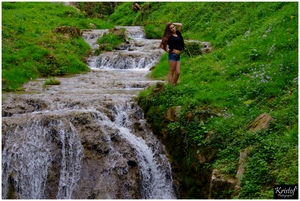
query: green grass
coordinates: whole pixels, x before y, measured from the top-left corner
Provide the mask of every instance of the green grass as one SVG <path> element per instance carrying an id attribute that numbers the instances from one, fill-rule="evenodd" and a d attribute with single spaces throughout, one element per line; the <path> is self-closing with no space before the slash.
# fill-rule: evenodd
<path id="1" fill-rule="evenodd" d="M 285 3 L 281 2 L 269 3 L 257 3 L 249 2 L 243 3 L 226 2 L 222 3 L 162 3 L 161 9 L 154 11 L 149 16 L 149 22 L 161 23 L 171 19 L 171 21 L 183 23 L 183 37 L 212 42 L 214 52 L 195 57 L 189 57 L 185 54 L 182 55 L 181 66 L 180 84 L 175 87 L 168 87 L 159 95 L 152 95 L 150 89 L 140 94 L 139 101 L 145 110 L 149 111 L 148 118 L 161 118 L 156 122 L 163 122 L 163 114 L 169 107 L 181 105 L 183 109 L 180 120 L 166 125 L 169 133 L 174 135 L 174 128 L 180 128 L 179 136 L 183 130 L 190 136 L 191 144 L 199 145 L 199 151 L 206 146 L 203 141 L 208 132 L 212 133 L 212 145 L 219 150 L 217 158 L 212 167 L 219 169 L 223 172 L 235 176 L 238 165 L 239 153 L 244 148 L 253 147 L 247 163 L 246 171 L 242 181 L 242 187 L 238 198 L 242 199 L 259 198 L 272 198 L 273 184 L 298 184 L 298 41 L 298 3 Z M 254 133 L 247 130 L 247 126 L 260 114 L 267 112 L 274 118 L 268 130 Z M 207 109 L 223 114 L 203 121 L 196 120 L 192 124 L 186 122 L 186 117 L 189 112 L 195 113 Z M 168 71 L 167 56 L 163 55 L 159 63 L 151 74 L 151 78 L 166 80 Z M 162 116 L 153 116 L 152 112 L 158 107 Z M 200 124 L 206 125 L 202 131 Z M 192 14 L 187 10 L 194 10 Z M 167 12 L 172 8 L 173 12 Z"/>
<path id="2" fill-rule="evenodd" d="M 90 71 L 86 65 L 84 60 L 90 53 L 90 46 L 81 38 L 77 38 L 67 37 L 60 34 L 53 33 L 52 30 L 60 26 L 75 26 L 80 29 L 88 29 L 91 22 L 99 28 L 110 28 L 114 26 L 96 18 L 88 18 L 81 12 L 77 12 L 73 7 L 65 6 L 61 3 L 56 3 L 36 2 L 32 3 L 28 2 L 2 2 L 2 89 L 5 91 L 14 91 L 31 79 L 35 79 L 38 77 L 45 77 L 59 75 L 66 75 Z"/>
<path id="3" fill-rule="evenodd" d="M 132 2 L 120 3 L 113 14 L 105 17 L 106 22 L 97 18 L 91 18 L 87 16 L 97 16 L 96 13 L 77 12 L 74 8 L 57 3 L 2 2 L 2 86 L 4 91 L 15 91 L 27 81 L 41 76 L 46 77 L 84 72 L 89 71 L 84 60 L 90 53 L 90 48 L 82 38 L 72 38 L 51 32 L 58 26 L 73 26 L 86 30 L 91 22 L 99 28 L 111 28 L 115 25 L 145 25 L 146 36 L 150 38 L 161 38 L 167 21 L 183 23 L 183 38 L 210 42 L 214 50 L 208 54 L 190 56 L 183 52 L 181 59 L 181 73 L 178 86 L 165 85 L 164 91 L 152 94 L 152 87 L 141 92 L 138 98 L 155 133 L 167 135 L 166 144 L 172 148 L 171 161 L 177 161 L 183 168 L 183 179 L 187 198 L 200 198 L 204 196 L 198 187 L 203 168 L 217 169 L 234 177 L 237 171 L 240 150 L 251 147 L 246 166 L 246 171 L 243 177 L 239 194 L 233 198 L 244 199 L 272 199 L 273 184 L 298 184 L 298 2 L 153 2 L 139 3 L 145 10 L 143 15 L 141 11 L 135 12 L 131 9 Z M 261 113 L 269 113 L 273 119 L 268 129 L 254 133 L 248 130 L 248 125 Z M 168 69 L 167 54 L 165 54 L 150 75 L 154 79 L 167 80 Z M 200 165 L 197 161 L 197 155 L 208 146 L 219 151 L 214 161 Z M 166 122 L 163 117 L 168 108 L 181 105 L 182 109 L 179 120 L 175 122 Z M 188 121 L 187 118 L 191 113 L 193 118 Z M 205 140 L 209 135 L 211 143 Z M 98 12 L 101 5 L 97 4 Z M 79 3 L 82 8 L 85 4 Z"/>
<path id="4" fill-rule="evenodd" d="M 97 39 L 97 45 L 98 43 L 100 47 L 99 50 L 104 51 L 110 51 L 114 50 L 114 48 L 121 44 L 123 42 L 125 42 L 125 29 L 122 29 L 122 31 L 120 35 L 117 35 L 111 32 L 107 34 L 105 34 L 100 38 Z"/>

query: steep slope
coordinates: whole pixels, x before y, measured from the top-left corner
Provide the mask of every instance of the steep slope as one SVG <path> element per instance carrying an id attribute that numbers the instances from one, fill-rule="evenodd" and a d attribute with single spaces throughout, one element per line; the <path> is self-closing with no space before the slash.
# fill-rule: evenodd
<path id="1" fill-rule="evenodd" d="M 212 42 L 213 52 L 195 57 L 190 57 L 182 54 L 180 84 L 175 87 L 165 85 L 156 87 L 155 93 L 148 89 L 140 94 L 139 101 L 153 127 L 155 133 L 162 138 L 171 151 L 173 162 L 173 167 L 178 170 L 178 181 L 181 185 L 182 191 L 182 197 L 189 198 L 273 198 L 273 185 L 278 184 L 298 184 L 298 178 L 298 2 L 273 2 L 269 3 L 255 2 L 216 2 L 171 3 L 150 3 L 150 8 L 143 13 L 139 11 L 123 18 L 121 22 L 116 18 L 118 10 L 112 15 L 114 20 L 121 23 L 144 24 L 147 30 L 158 37 L 162 35 L 165 23 L 170 21 L 183 23 L 183 36 L 187 39 L 195 39 Z M 167 58 L 165 54 L 151 75 L 155 79 L 165 80 L 168 72 Z M 268 115 L 272 119 L 264 130 L 254 129 L 260 122 L 252 122 L 261 114 Z M 217 178 L 225 175 L 226 181 L 223 189 L 209 188 Z M 123 4 L 122 10 L 131 9 L 129 1 L 127 7 Z M 174 114 L 173 118 L 168 118 L 168 114 Z M 230 177 L 235 180 L 231 186 Z M 141 8 L 147 4 L 140 4 Z M 242 168 L 244 173 L 240 175 Z"/>

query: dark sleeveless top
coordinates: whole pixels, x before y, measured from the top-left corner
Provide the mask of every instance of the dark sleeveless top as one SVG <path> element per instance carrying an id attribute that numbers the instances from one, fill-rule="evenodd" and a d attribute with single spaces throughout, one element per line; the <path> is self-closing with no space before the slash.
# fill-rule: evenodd
<path id="1" fill-rule="evenodd" d="M 180 31 L 178 30 L 176 30 L 177 37 L 176 37 L 172 35 L 169 38 L 167 43 L 169 47 L 169 52 L 172 52 L 173 49 L 182 50 L 184 49 L 184 41 Z"/>

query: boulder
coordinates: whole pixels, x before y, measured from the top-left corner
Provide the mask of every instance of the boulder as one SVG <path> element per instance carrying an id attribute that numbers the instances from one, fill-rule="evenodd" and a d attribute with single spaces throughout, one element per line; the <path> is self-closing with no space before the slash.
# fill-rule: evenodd
<path id="1" fill-rule="evenodd" d="M 269 126 L 270 121 L 274 119 L 269 115 L 265 113 L 264 113 L 260 115 L 249 125 L 249 128 L 248 126 L 249 131 L 251 131 L 255 132 L 263 129 L 267 129 Z"/>

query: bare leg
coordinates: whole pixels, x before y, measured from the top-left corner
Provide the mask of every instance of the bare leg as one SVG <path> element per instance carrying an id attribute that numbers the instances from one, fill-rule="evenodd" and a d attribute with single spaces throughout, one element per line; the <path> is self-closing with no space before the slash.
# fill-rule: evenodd
<path id="1" fill-rule="evenodd" d="M 169 61 L 169 69 L 168 80 L 169 84 L 173 85 L 174 84 L 173 80 L 173 76 L 175 72 L 176 68 L 176 63 L 178 62 L 174 61 Z"/>
<path id="2" fill-rule="evenodd" d="M 178 62 L 180 61 L 176 62 L 175 70 L 175 74 L 173 82 L 174 85 L 176 85 L 180 74 L 180 62 Z"/>

